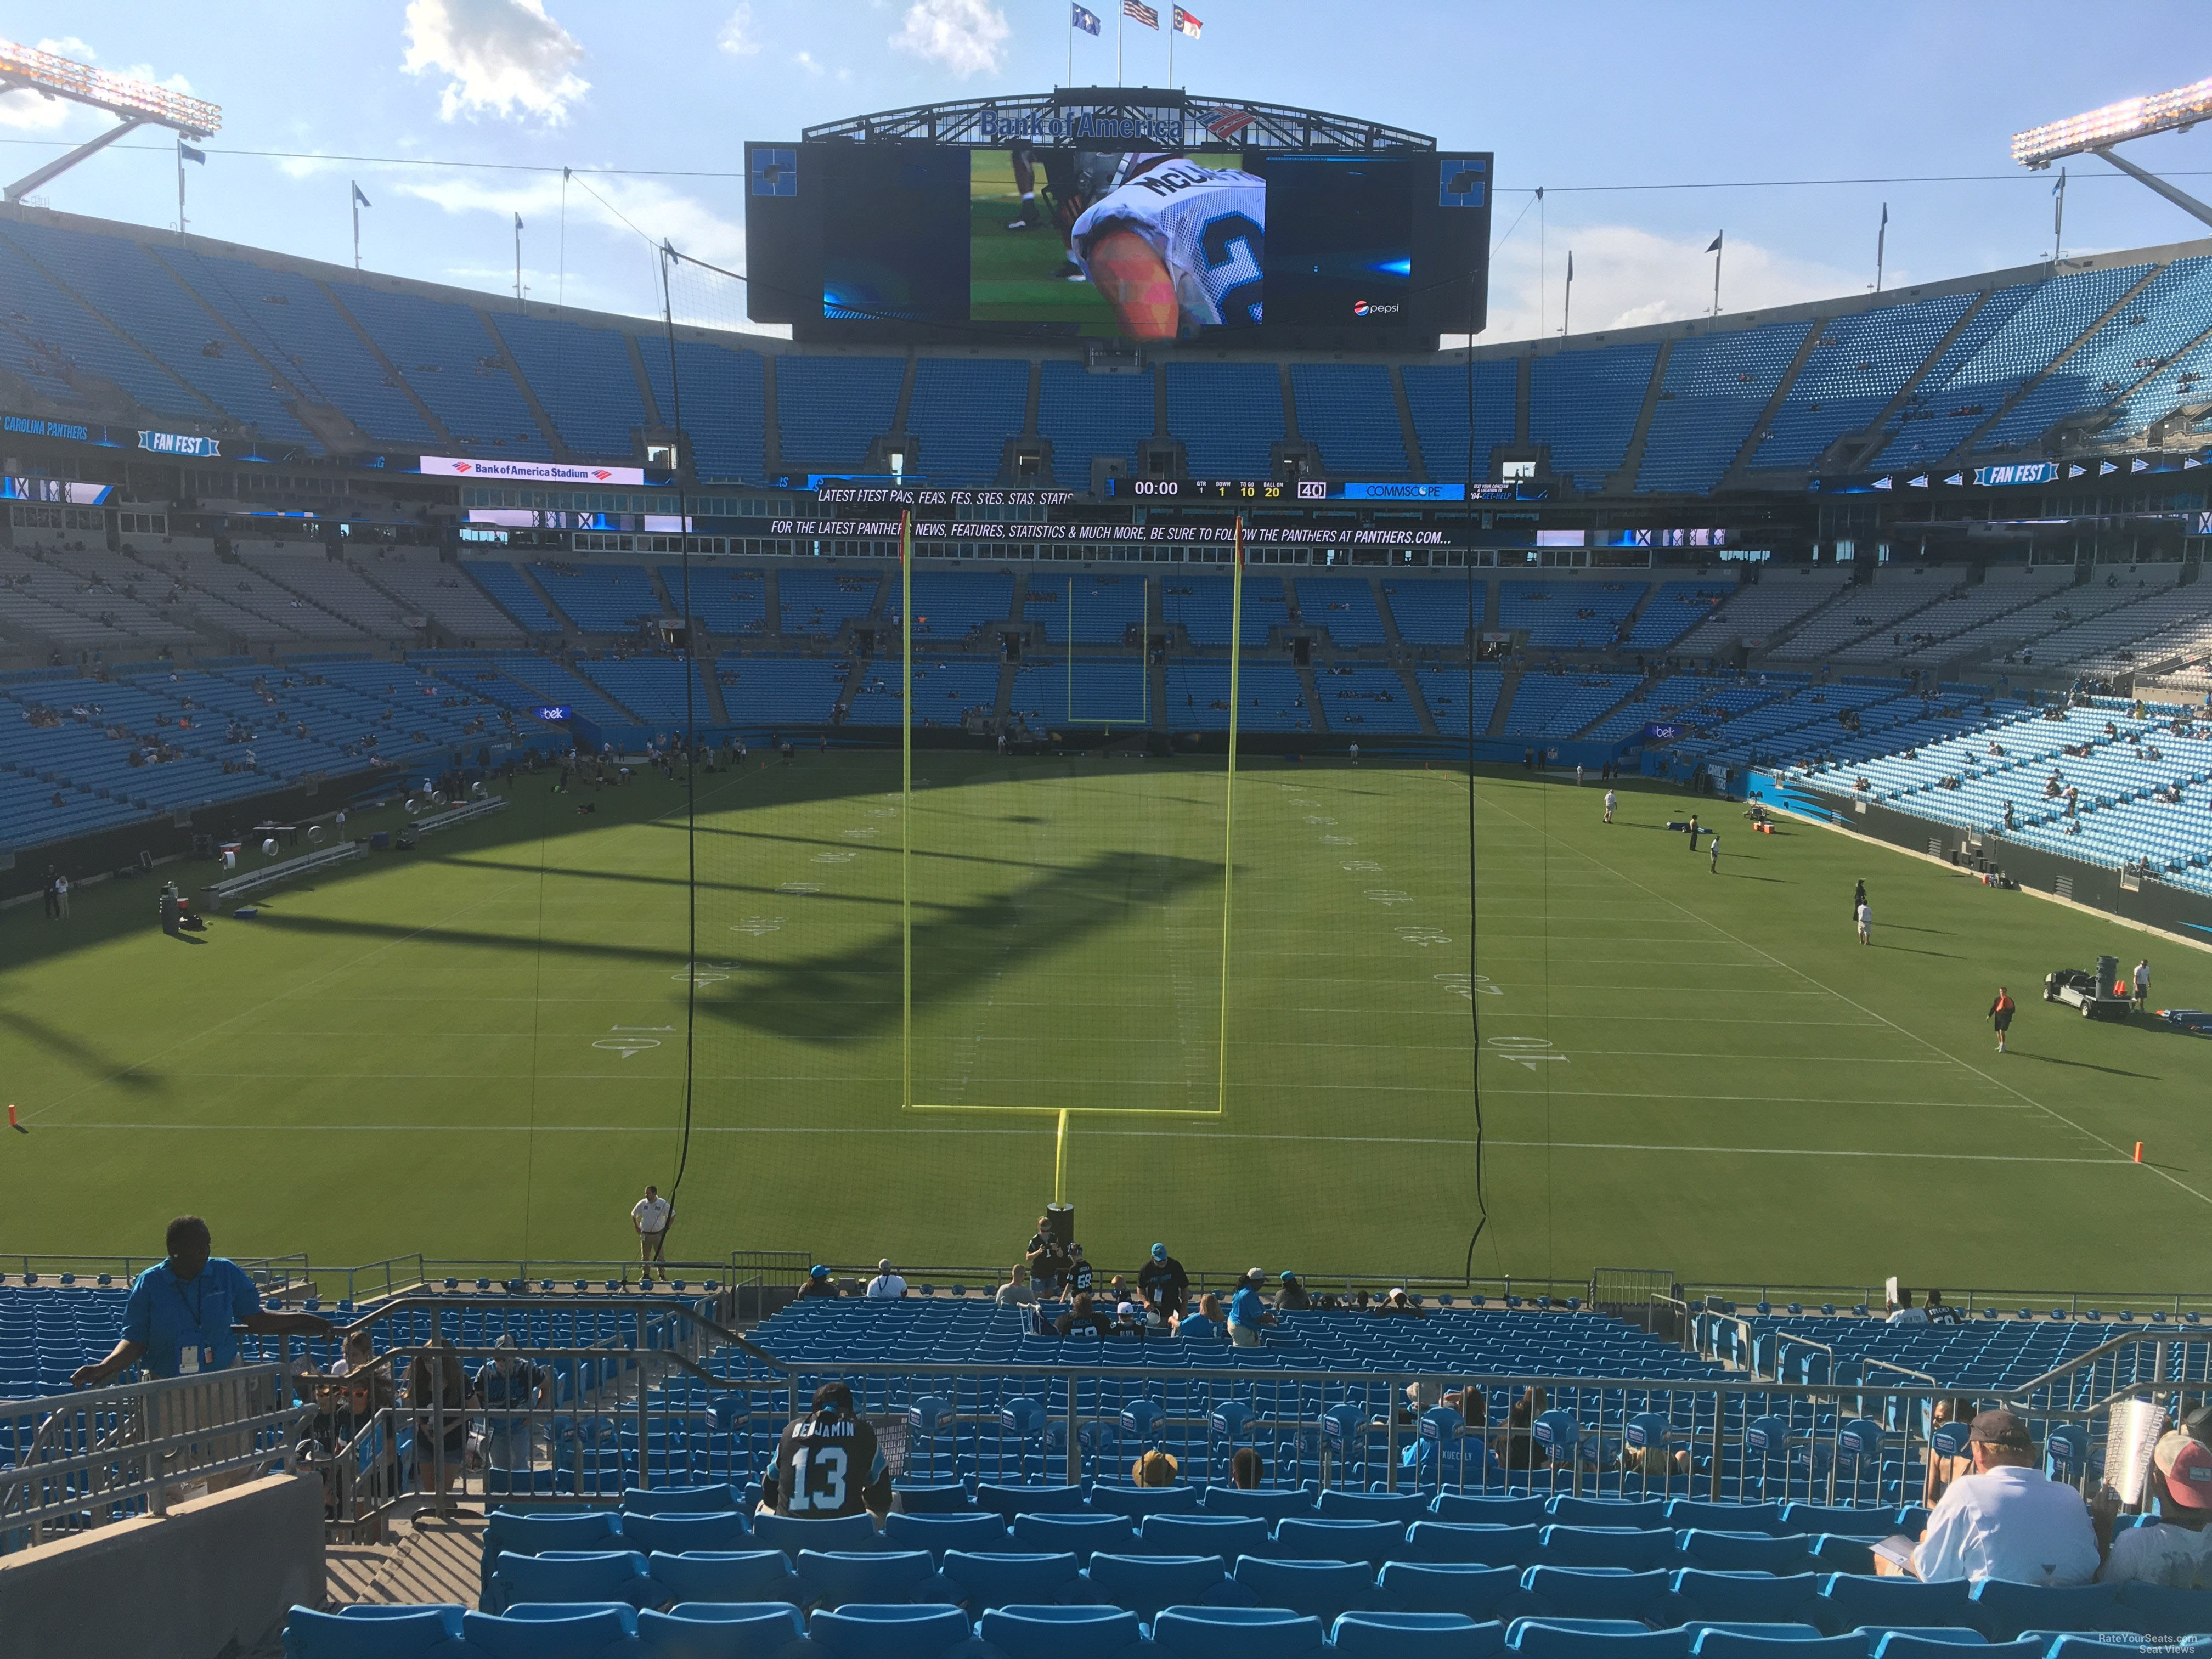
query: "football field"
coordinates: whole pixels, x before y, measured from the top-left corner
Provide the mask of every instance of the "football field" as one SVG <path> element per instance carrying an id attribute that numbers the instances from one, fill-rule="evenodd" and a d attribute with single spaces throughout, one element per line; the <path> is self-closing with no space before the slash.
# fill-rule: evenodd
<path id="1" fill-rule="evenodd" d="M 81 891 L 65 923 L 23 906 L 0 915 L 0 1074 L 29 1134 L 0 1136 L 0 1249 L 59 1253 L 150 1252 L 171 1214 L 206 1213 L 223 1250 L 359 1262 L 412 1250 L 442 1258 L 619 1259 L 633 1248 L 627 1211 L 645 1182 L 682 1183 L 672 1255 L 787 1247 L 843 1263 L 1006 1264 L 1058 1193 L 1101 1266 L 1128 1272 L 1155 1238 L 1196 1268 L 1458 1276 L 1486 1198 L 1475 1274 L 1579 1279 L 1595 1266 L 1667 1267 L 1692 1282 L 2182 1288 L 2212 1267 L 2212 1142 L 2202 1042 L 2147 1018 L 2104 1025 L 2040 1001 L 2045 971 L 2148 952 L 2160 1006 L 2212 1000 L 2203 953 L 1808 824 L 1754 836 L 1739 808 L 1630 781 L 1617 823 L 1601 823 L 1600 787 L 1510 771 L 1479 780 L 1477 946 L 1470 961 L 1466 777 L 1413 766 L 1249 758 L 1231 783 L 1220 758 L 1023 758 L 924 751 L 909 801 L 895 752 L 851 750 L 701 778 L 697 834 L 686 835 L 682 788 L 653 777 L 580 799 L 524 778 L 496 818 L 268 892 L 255 921 L 218 917 L 198 944 L 161 936 L 149 883 L 111 881 Z M 1695 805 L 1723 830 L 1717 873 L 1664 824 Z M 1997 1055 L 1984 1012 L 2001 982 L 2021 1002 L 2009 1054 Z M 1875 943 L 1859 945 L 1846 913 L 1856 879 L 1869 887 Z M 696 1002 L 690 1140 L 684 1136 L 687 1005 Z"/>

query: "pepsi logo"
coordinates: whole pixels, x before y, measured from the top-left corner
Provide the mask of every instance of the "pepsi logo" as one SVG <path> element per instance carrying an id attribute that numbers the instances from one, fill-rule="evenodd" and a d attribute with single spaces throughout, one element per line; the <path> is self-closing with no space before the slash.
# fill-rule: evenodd
<path id="1" fill-rule="evenodd" d="M 1361 317 L 1367 315 L 1370 308 L 1369 301 L 1362 300 L 1353 301 L 1352 311 L 1354 315 Z"/>

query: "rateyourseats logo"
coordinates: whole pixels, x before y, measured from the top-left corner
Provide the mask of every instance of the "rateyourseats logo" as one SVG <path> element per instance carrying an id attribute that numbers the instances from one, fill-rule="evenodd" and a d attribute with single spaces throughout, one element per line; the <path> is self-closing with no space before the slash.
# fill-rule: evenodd
<path id="1" fill-rule="evenodd" d="M 1352 315 L 1363 319 L 1378 316 L 1397 314 L 1401 309 L 1398 303 L 1383 303 L 1358 300 L 1352 302 Z"/>

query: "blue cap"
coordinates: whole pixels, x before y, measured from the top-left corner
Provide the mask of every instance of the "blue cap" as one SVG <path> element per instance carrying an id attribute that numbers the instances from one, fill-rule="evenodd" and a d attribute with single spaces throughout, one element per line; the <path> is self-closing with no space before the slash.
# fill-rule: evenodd
<path id="1" fill-rule="evenodd" d="M 1164 1260 L 1167 1253 L 1165 1245 L 1162 1243 L 1155 1243 L 1151 1248 L 1151 1255 L 1156 1260 Z"/>
<path id="2" fill-rule="evenodd" d="M 810 1268 L 810 1277 L 817 1279 L 826 1278 L 829 1273 L 829 1270 L 825 1265 L 817 1264 Z"/>

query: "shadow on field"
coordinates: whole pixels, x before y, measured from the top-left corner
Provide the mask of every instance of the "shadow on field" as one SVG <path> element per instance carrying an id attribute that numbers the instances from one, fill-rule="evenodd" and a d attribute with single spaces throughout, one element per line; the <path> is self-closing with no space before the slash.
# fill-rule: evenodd
<path id="1" fill-rule="evenodd" d="M 76 1036 L 20 1012 L 0 1007 L 0 1026 L 11 1030 L 37 1046 L 60 1054 L 82 1072 L 96 1073 L 128 1090 L 141 1090 L 158 1086 L 152 1079 L 128 1070 L 128 1063 L 96 1050 Z"/>
<path id="2" fill-rule="evenodd" d="M 1046 955 L 1079 951 L 1102 931 L 1220 877 L 1221 866 L 1207 861 L 1124 851 L 1101 853 L 1071 868 L 1038 873 L 1010 890 L 943 907 L 913 931 L 914 996 L 917 1009 L 974 992 L 978 981 L 996 978 Z M 702 1016 L 804 1042 L 836 1042 L 896 1026 L 901 1018 L 902 936 L 895 931 L 828 957 L 758 971 L 739 997 L 701 1006 Z"/>
<path id="3" fill-rule="evenodd" d="M 2020 1057 L 2042 1063 L 2078 1069 L 2085 1069 L 2139 1080 L 2160 1080 L 2157 1074 L 2144 1074 L 2120 1068 L 2020 1050 L 2011 1050 Z"/>

